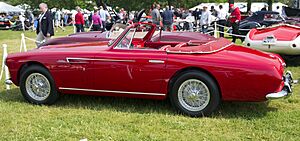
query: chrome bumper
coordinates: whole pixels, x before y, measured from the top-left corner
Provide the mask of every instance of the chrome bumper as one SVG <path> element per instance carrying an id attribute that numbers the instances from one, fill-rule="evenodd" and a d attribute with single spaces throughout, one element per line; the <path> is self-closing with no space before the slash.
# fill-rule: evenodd
<path id="1" fill-rule="evenodd" d="M 268 100 L 272 100 L 277 99 L 289 97 L 292 93 L 292 84 L 297 84 L 298 82 L 298 80 L 293 80 L 293 76 L 291 72 L 289 70 L 284 77 L 283 79 L 284 81 L 284 87 L 282 91 L 275 93 L 271 93 L 266 95 L 266 97 Z"/>

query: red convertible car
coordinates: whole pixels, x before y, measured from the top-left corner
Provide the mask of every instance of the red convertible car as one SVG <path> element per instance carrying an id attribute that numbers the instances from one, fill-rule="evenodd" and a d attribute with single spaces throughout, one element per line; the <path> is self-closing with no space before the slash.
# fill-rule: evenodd
<path id="1" fill-rule="evenodd" d="M 5 81 L 8 84 L 13 83 L 20 87 L 22 93 L 25 99 L 34 104 L 52 104 L 58 99 L 60 94 L 76 94 L 110 96 L 121 96 L 135 98 L 164 99 L 169 98 L 175 109 L 184 114 L 191 116 L 205 116 L 210 114 L 215 111 L 222 100 L 227 101 L 261 101 L 286 97 L 290 95 L 292 91 L 291 86 L 293 82 L 291 72 L 284 73 L 284 69 L 285 63 L 279 56 L 235 45 L 226 39 L 222 38 L 210 41 L 196 40 L 192 40 L 187 42 L 173 41 L 151 41 L 153 35 L 157 26 L 150 24 L 137 23 L 128 27 L 114 40 L 109 42 L 105 41 L 68 44 L 54 45 L 46 46 L 23 53 L 18 53 L 10 55 L 6 58 L 6 63 L 10 71 L 11 79 Z"/>

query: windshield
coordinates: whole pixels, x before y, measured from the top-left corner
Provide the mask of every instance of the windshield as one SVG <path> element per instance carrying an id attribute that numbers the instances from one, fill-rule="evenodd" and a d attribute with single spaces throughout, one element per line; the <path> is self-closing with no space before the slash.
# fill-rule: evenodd
<path id="1" fill-rule="evenodd" d="M 123 38 L 120 41 L 115 48 L 124 48 L 129 49 L 134 47 L 134 45 L 132 45 L 133 41 L 135 45 L 137 45 L 139 41 L 140 42 L 144 41 L 144 39 L 152 28 L 152 26 L 147 24 L 142 24 L 136 27 L 133 27 L 127 31 L 127 32 Z M 111 40 L 110 43 L 111 46 L 115 40 Z M 120 35 L 122 34 L 120 33 L 119 33 Z"/>
<path id="2" fill-rule="evenodd" d="M 126 34 L 120 41 L 118 44 L 115 48 L 122 49 L 126 49 L 133 48 L 132 41 L 134 36 L 136 32 L 136 28 L 131 28 Z"/>
<path id="3" fill-rule="evenodd" d="M 128 26 L 124 24 L 120 24 L 119 23 L 115 24 L 107 34 L 106 37 L 110 39 L 116 39 L 127 27 Z"/>

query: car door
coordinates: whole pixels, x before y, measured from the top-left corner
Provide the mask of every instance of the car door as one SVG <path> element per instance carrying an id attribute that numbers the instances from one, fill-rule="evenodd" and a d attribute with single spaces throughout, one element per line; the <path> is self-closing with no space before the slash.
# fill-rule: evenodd
<path id="1" fill-rule="evenodd" d="M 167 55 L 164 51 L 152 50 L 142 50 L 144 49 L 137 50 L 133 50 L 115 49 L 108 52 L 102 53 L 95 56 L 95 59 L 93 63 L 94 85 L 94 89 L 100 92 L 104 92 L 121 93 L 130 94 L 153 95 L 164 95 L 164 88 L 163 90 L 165 79 L 164 81 L 164 76 L 166 64 Z"/>
<path id="2" fill-rule="evenodd" d="M 70 52 L 66 53 L 67 55 L 62 54 L 60 58 L 56 61 L 56 65 L 51 66 L 53 70 L 52 72 L 55 77 L 56 84 L 59 88 L 61 90 L 66 90 L 77 91 L 81 89 L 91 89 L 92 87 L 92 76 L 93 78 L 91 71 L 92 62 L 94 57 L 94 53 L 92 52 L 87 52 L 81 51 L 83 52 L 74 52 L 70 53 Z"/>

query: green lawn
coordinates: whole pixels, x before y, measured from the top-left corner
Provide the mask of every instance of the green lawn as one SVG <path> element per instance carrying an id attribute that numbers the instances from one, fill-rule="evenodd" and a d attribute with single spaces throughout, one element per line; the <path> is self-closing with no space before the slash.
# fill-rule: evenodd
<path id="1" fill-rule="evenodd" d="M 262 103 L 246 103 L 226 102 L 222 103 L 219 110 L 210 117 L 206 118 L 192 118 L 176 114 L 168 101 L 161 101 L 105 97 L 82 96 L 76 95 L 64 95 L 54 106 L 38 106 L 27 103 L 23 98 L 18 88 L 14 87 L 7 92 L 4 88 L 3 79 L 0 84 L 0 140 L 72 140 L 78 140 L 86 138 L 89 140 L 192 140 L 279 140 L 291 140 L 300 141 L 300 86 L 297 85 L 293 96 L 288 99 L 273 101 Z M 0 31 L 0 44 L 7 43 L 10 53 L 19 51 L 21 32 L 11 31 Z M 299 59 L 288 63 L 291 67 L 287 68 L 294 72 L 296 78 L 300 78 L 300 66 L 295 65 L 300 61 Z M 56 36 L 63 36 L 73 32 L 70 26 L 66 32 L 59 31 Z M 25 33 L 27 37 L 35 38 L 35 33 L 29 31 Z M 28 48 L 34 48 L 34 43 L 27 41 Z"/>

